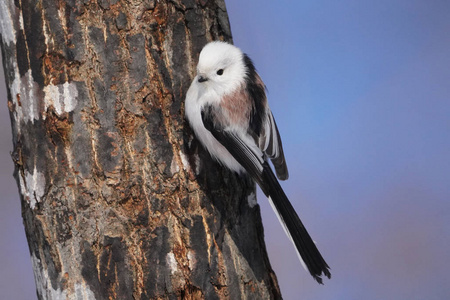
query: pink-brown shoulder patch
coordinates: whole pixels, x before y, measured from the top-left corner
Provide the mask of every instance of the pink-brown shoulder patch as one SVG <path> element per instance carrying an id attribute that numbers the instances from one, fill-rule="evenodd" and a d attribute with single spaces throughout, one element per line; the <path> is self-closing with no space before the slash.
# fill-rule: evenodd
<path id="1" fill-rule="evenodd" d="M 221 103 L 221 107 L 224 109 L 224 113 L 226 113 L 229 124 L 240 124 L 245 125 L 245 123 L 249 121 L 250 113 L 253 105 L 243 85 L 239 88 L 233 92 L 224 96 Z"/>

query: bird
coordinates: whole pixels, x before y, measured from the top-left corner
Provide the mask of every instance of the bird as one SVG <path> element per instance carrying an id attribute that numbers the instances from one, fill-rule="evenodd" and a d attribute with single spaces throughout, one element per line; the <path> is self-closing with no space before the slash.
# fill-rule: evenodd
<path id="1" fill-rule="evenodd" d="M 267 197 L 279 220 L 296 249 L 300 260 L 303 266 L 319 284 L 323 284 L 322 275 L 331 278 L 330 268 L 323 258 L 282 188 L 278 180 L 286 180 L 289 176 L 281 139 L 274 117 L 268 105 L 265 85 L 255 68 L 253 61 L 237 47 L 229 43 L 221 41 L 213 41 L 206 44 L 200 52 L 195 76 L 186 94 L 185 103 L 185 116 L 199 141 L 212 157 L 223 166 L 241 175 L 248 174 L 256 182 Z M 273 164 L 275 174 L 270 166 L 269 161 Z"/>

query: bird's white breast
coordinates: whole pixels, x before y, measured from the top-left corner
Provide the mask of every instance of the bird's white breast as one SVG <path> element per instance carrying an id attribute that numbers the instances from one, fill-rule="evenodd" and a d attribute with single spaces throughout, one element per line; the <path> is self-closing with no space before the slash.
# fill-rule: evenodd
<path id="1" fill-rule="evenodd" d="M 241 173 L 245 171 L 243 167 L 239 164 L 223 145 L 218 142 L 211 133 L 211 132 L 206 129 L 202 121 L 201 112 L 205 105 L 217 105 L 220 101 L 220 96 L 212 89 L 207 89 L 198 82 L 196 77 L 193 81 L 186 95 L 185 110 L 185 114 L 196 136 L 207 150 L 208 150 L 212 157 L 230 169 L 239 173 Z"/>

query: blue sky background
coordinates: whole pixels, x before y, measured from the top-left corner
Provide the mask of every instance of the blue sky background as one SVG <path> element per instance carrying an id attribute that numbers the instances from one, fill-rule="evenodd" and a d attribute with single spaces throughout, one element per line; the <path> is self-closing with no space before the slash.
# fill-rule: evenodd
<path id="1" fill-rule="evenodd" d="M 227 1 L 234 42 L 252 57 L 269 91 L 269 101 L 280 129 L 290 170 L 290 178 L 283 186 L 332 269 L 332 279 L 318 287 L 297 261 L 295 252 L 263 197 L 258 197 L 262 208 L 269 254 L 285 299 L 450 299 L 448 272 L 450 268 L 450 1 L 363 1 L 359 0 L 331 1 L 234 1 Z"/>
<path id="2" fill-rule="evenodd" d="M 413 0 L 379 1 L 346 0 L 340 1 L 248 1 L 226 0 L 235 44 L 251 56 L 269 91 L 269 101 L 281 133 L 290 170 L 290 179 L 282 185 L 331 268 L 333 278 L 321 286 L 317 285 L 299 263 L 294 250 L 261 192 L 258 200 L 261 206 L 269 255 L 285 299 L 450 299 L 449 271 L 450 267 L 450 2 L 445 0 L 417 1 Z M 0 210 L 0 299 L 35 299 L 34 282 L 21 217 L 17 188 L 12 176 L 13 166 L 9 154 L 12 149 L 4 83 L 2 76 L 0 115 L 0 180 L 2 194 Z"/>

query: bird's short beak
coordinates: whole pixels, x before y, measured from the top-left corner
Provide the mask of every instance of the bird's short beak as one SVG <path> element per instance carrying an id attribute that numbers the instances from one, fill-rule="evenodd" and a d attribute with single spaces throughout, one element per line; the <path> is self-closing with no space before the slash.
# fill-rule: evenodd
<path id="1" fill-rule="evenodd" d="M 207 81 L 208 79 L 206 76 L 198 75 L 198 82 L 201 82 L 199 83 Z"/>

